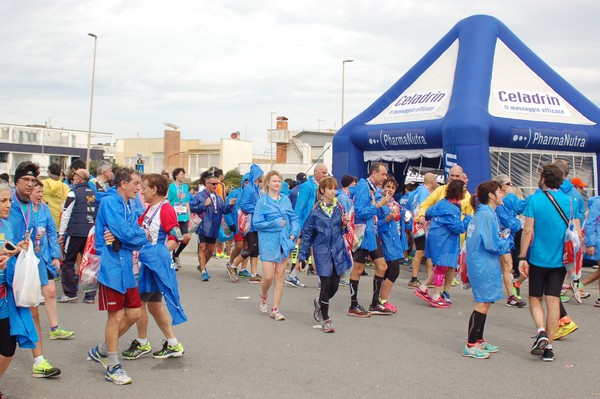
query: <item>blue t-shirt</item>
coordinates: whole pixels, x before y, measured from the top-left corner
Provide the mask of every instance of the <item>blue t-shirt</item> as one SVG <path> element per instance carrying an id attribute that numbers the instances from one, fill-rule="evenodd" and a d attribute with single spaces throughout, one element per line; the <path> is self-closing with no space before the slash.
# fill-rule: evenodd
<path id="1" fill-rule="evenodd" d="M 190 220 L 189 209 L 188 205 L 190 201 L 189 193 L 189 189 L 186 183 L 181 185 L 182 186 L 178 186 L 174 183 L 171 183 L 169 187 L 167 199 L 168 198 L 169 203 L 173 206 L 177 214 L 178 222 L 186 222 Z"/>
<path id="2" fill-rule="evenodd" d="M 536 266 L 546 268 L 555 268 L 564 267 L 562 262 L 563 256 L 564 237 L 567 226 L 549 198 L 540 189 L 527 198 L 527 203 L 523 215 L 535 219 L 534 224 L 533 242 L 531 248 L 529 262 Z M 560 190 L 549 190 L 549 192 L 554 198 L 567 217 L 568 219 L 570 215 L 570 198 Z"/>
<path id="3" fill-rule="evenodd" d="M 12 230 L 10 228 L 8 221 L 4 219 L 0 219 L 0 246 L 2 246 L 6 240 L 12 242 L 13 238 Z M 8 297 L 0 298 L 0 319 L 9 318 L 8 305 Z M 6 268 L 0 271 L 0 285 L 6 285 Z M 7 294 L 12 295 L 12 293 L 10 292 Z"/>

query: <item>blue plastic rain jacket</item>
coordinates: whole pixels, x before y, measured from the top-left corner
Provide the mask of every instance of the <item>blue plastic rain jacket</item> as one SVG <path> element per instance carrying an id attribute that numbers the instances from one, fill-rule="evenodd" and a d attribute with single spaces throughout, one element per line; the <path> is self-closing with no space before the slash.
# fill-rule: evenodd
<path id="1" fill-rule="evenodd" d="M 497 207 L 495 211 L 499 222 L 500 230 L 510 229 L 510 234 L 509 238 L 514 247 L 514 237 L 517 232 L 521 230 L 521 221 L 517 218 L 517 214 L 514 210 L 510 209 L 503 205 Z"/>
<path id="2" fill-rule="evenodd" d="M 300 262 L 307 260 L 310 256 L 310 248 L 313 247 L 313 261 L 316 267 L 317 275 L 327 277 L 332 276 L 334 266 L 337 274 L 340 275 L 352 267 L 352 259 L 347 249 L 342 226 L 342 219 L 343 213 L 342 208 L 339 203 L 334 207 L 330 218 L 318 203 L 309 214 L 302 229 L 302 238 L 297 260 Z"/>
<path id="3" fill-rule="evenodd" d="M 471 215 L 466 215 L 463 221 L 461 218 L 461 209 L 444 198 L 431 207 L 427 209 L 425 216 L 427 220 L 431 220 L 430 228 L 425 245 L 425 257 L 431 258 L 434 265 L 444 266 L 456 268 L 458 265 L 458 257 L 460 253 L 460 235 L 466 231 L 471 219 Z"/>
<path id="4" fill-rule="evenodd" d="M 259 185 L 255 184 L 256 180 L 260 178 L 264 173 L 260 167 L 256 164 L 252 164 L 249 174 L 249 183 L 243 188 L 242 193 L 238 201 L 240 209 L 246 214 L 251 215 L 254 213 L 256 204 L 258 200 L 261 196 L 261 193 Z M 252 222 L 250 226 L 249 232 L 254 232 L 256 230 Z"/>
<path id="5" fill-rule="evenodd" d="M 208 190 L 203 190 L 195 195 L 193 200 L 190 203 L 190 211 L 202 216 L 202 221 L 197 229 L 196 233 L 201 234 L 206 237 L 217 238 L 219 234 L 223 214 L 227 214 L 231 213 L 233 209 L 233 205 L 228 204 L 226 205 L 221 197 L 215 193 L 213 202 L 207 206 L 205 204 L 206 199 L 210 198 L 210 194 Z"/>
<path id="6" fill-rule="evenodd" d="M 298 218 L 298 221 L 301 227 L 305 224 L 304 223 L 308 217 L 316 202 L 318 185 L 312 175 L 306 182 L 302 184 L 298 192 L 298 195 L 294 209 L 295 214 Z"/>
<path id="7" fill-rule="evenodd" d="M 484 303 L 490 303 L 504 298 L 500 256 L 508 252 L 512 247 L 513 243 L 508 239 L 501 238 L 498 220 L 495 212 L 487 205 L 480 204 L 467 229 L 466 248 L 466 260 L 468 277 L 473 291 L 475 302 Z"/>
<path id="8" fill-rule="evenodd" d="M 280 262 L 288 257 L 292 250 L 295 249 L 295 240 L 290 239 L 290 236 L 298 237 L 300 230 L 298 219 L 292 208 L 288 197 L 280 195 L 279 201 L 272 199 L 269 195 L 265 194 L 257 202 L 253 218 L 253 224 L 258 233 L 260 260 L 264 262 Z M 286 221 L 285 227 L 282 227 L 282 219 Z"/>
<path id="9" fill-rule="evenodd" d="M 585 248 L 583 248 L 585 258 L 597 261 L 600 260 L 600 196 L 595 196 L 588 199 L 588 214 L 584 224 L 585 234 L 585 245 L 595 247 L 594 255 L 590 256 L 585 253 Z"/>
<path id="10" fill-rule="evenodd" d="M 291 191 L 287 182 L 286 181 L 282 181 L 281 184 L 281 189 L 280 194 L 284 195 L 288 197 L 290 196 Z"/>
<path id="11" fill-rule="evenodd" d="M 387 204 L 378 209 L 378 234 L 381 241 L 385 260 L 390 261 L 398 260 L 404 258 L 404 244 L 400 235 L 398 222 L 394 219 L 393 219 L 388 222 L 385 220 L 388 214 L 390 214 L 392 210 Z M 403 217 L 401 214 L 401 220 Z"/>
<path id="12" fill-rule="evenodd" d="M 584 224 L 585 210 L 585 204 L 583 198 L 581 194 L 573 185 L 568 179 L 565 179 L 559 189 L 566 194 L 572 199 L 573 207 L 574 217 L 580 219 L 580 226 Z M 569 217 L 568 213 L 566 217 Z"/>
<path id="13" fill-rule="evenodd" d="M 61 259 L 61 256 L 56 226 L 52 215 L 48 206 L 43 202 L 38 205 L 38 210 L 35 214 L 35 225 L 32 234 L 32 242 L 35 244 L 36 231 L 38 227 L 43 227 L 47 233 L 39 241 L 40 251 L 35 253 L 40 261 L 38 265 L 41 285 L 44 286 L 48 284 L 48 271 L 56 278 L 57 272 L 55 268 L 52 264 L 52 259 Z"/>
<path id="14" fill-rule="evenodd" d="M 361 224 L 366 224 L 363 240 L 360 247 L 362 249 L 367 249 L 369 252 L 377 249 L 377 236 L 375 220 L 377 213 L 376 202 L 379 201 L 382 195 L 379 189 L 372 192 L 369 183 L 364 179 L 360 179 L 355 189 L 355 201 L 354 205 L 355 215 L 355 226 Z"/>
<path id="15" fill-rule="evenodd" d="M 121 293 L 125 293 L 127 289 L 136 287 L 136 281 L 133 272 L 133 251 L 141 249 L 148 241 L 145 232 L 138 224 L 139 215 L 135 214 L 128 203 L 123 199 L 116 189 L 105 197 L 100 204 L 96 220 L 95 243 L 97 253 L 100 257 L 100 267 L 98 275 L 98 282 Z M 107 229 L 120 241 L 121 247 L 119 251 L 114 251 L 114 245 L 107 246 L 103 235 Z"/>
<path id="16" fill-rule="evenodd" d="M 138 259 L 141 265 L 139 273 L 139 292 L 144 293 L 159 292 L 164 296 L 166 305 L 172 318 L 172 325 L 176 325 L 187 321 L 187 317 L 181 304 L 178 289 L 178 284 L 175 270 L 172 266 L 171 258 L 171 254 L 167 246 L 161 243 L 154 244 L 147 244 L 140 250 Z"/>
<path id="17" fill-rule="evenodd" d="M 509 210 L 514 211 L 517 215 L 521 215 L 524 211 L 526 206 L 526 199 L 521 199 L 513 193 L 508 193 L 503 199 L 503 206 Z"/>

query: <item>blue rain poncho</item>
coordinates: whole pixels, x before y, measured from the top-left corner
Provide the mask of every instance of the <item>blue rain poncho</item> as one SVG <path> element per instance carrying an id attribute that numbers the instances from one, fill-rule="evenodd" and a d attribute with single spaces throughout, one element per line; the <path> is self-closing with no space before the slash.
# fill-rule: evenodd
<path id="1" fill-rule="evenodd" d="M 378 210 L 375 204 L 381 199 L 381 192 L 377 189 L 372 193 L 368 182 L 364 179 L 360 179 L 355 190 L 355 201 L 354 205 L 355 215 L 355 225 L 366 224 L 363 241 L 360 246 L 361 249 L 365 249 L 370 252 L 377 249 L 377 236 L 375 220 Z"/>
<path id="2" fill-rule="evenodd" d="M 171 258 L 171 254 L 167 246 L 161 243 L 145 245 L 139 252 L 139 261 L 141 265 L 139 273 L 139 293 L 144 293 L 159 292 L 164 296 L 166 305 L 172 318 L 172 325 L 176 325 L 188 321 L 181 304 L 178 289 L 178 284 L 175 270 L 172 266 Z"/>
<path id="3" fill-rule="evenodd" d="M 316 202 L 318 185 L 312 176 L 305 182 L 301 185 L 298 194 L 295 206 L 294 211 L 298 218 L 301 229 L 304 224 L 314 206 Z"/>
<path id="4" fill-rule="evenodd" d="M 295 247 L 295 239 L 290 239 L 290 236 L 298 237 L 300 229 L 297 217 L 292 208 L 288 197 L 281 195 L 277 201 L 273 199 L 268 195 L 264 194 L 260 198 L 256 204 L 253 217 L 253 224 L 258 234 L 260 260 L 264 262 L 280 262 L 286 259 Z M 285 227 L 282 227 L 282 220 L 286 221 Z"/>
<path id="5" fill-rule="evenodd" d="M 138 216 L 134 211 L 116 190 L 105 197 L 100 204 L 96 220 L 95 243 L 97 254 L 100 258 L 100 267 L 97 281 L 105 286 L 124 294 L 126 290 L 137 286 L 133 271 L 133 251 L 141 249 L 148 241 L 145 231 L 138 224 Z M 115 251 L 113 245 L 107 246 L 103 235 L 107 229 L 122 243 L 119 251 Z"/>
<path id="6" fill-rule="evenodd" d="M 425 244 L 425 257 L 430 258 L 435 265 L 457 268 L 458 264 L 458 257 L 460 253 L 460 235 L 466 231 L 471 219 L 471 215 L 466 215 L 463 221 L 461 218 L 461 209 L 444 198 L 431 207 L 426 210 L 426 219 L 431 221 L 429 232 Z"/>
<path id="7" fill-rule="evenodd" d="M 191 212 L 202 216 L 202 220 L 196 232 L 206 237 L 217 238 L 219 234 L 223 214 L 228 214 L 232 212 L 233 206 L 229 204 L 225 205 L 224 201 L 218 194 L 214 193 L 214 203 L 211 199 L 211 203 L 206 207 L 205 202 L 210 196 L 209 190 L 203 190 L 195 195 L 190 204 L 190 208 Z"/>
<path id="8" fill-rule="evenodd" d="M 584 224 L 585 234 L 585 245 L 595 247 L 594 255 L 590 256 L 585 253 L 585 248 L 583 249 L 585 258 L 596 261 L 600 260 L 600 198 L 598 195 L 588 199 L 588 214 Z"/>
<path id="9" fill-rule="evenodd" d="M 46 233 L 40 240 L 39 244 L 40 248 L 40 252 L 35 252 L 36 257 L 41 260 L 38 265 L 41 285 L 44 286 L 48 284 L 48 271 L 54 277 L 58 276 L 56 270 L 52 263 L 52 259 L 61 259 L 60 248 L 58 242 L 58 238 L 56 226 L 52 215 L 48 206 L 43 202 L 38 205 L 38 210 L 35 214 L 35 225 L 32 226 L 33 230 L 31 238 L 35 246 L 35 239 L 37 228 L 41 227 L 45 228 Z"/>
<path id="10" fill-rule="evenodd" d="M 302 262 L 306 260 L 310 257 L 310 248 L 313 247 L 313 261 L 316 267 L 317 275 L 328 277 L 332 276 L 334 266 L 337 274 L 340 275 L 352 267 L 352 259 L 347 249 L 342 226 L 342 219 L 343 213 L 342 208 L 338 202 L 334 207 L 331 216 L 326 213 L 318 203 L 309 214 L 302 229 L 302 238 L 298 256 L 298 262 Z"/>
<path id="11" fill-rule="evenodd" d="M 500 256 L 510 250 L 513 244 L 509 239 L 501 238 L 498 220 L 495 212 L 489 206 L 480 204 L 467 229 L 466 248 L 466 258 L 468 278 L 472 288 L 475 302 L 484 303 L 490 303 L 504 298 L 502 287 L 503 286 Z"/>
<path id="12" fill-rule="evenodd" d="M 393 210 L 387 205 L 383 205 L 379 210 L 378 215 L 378 234 L 381 241 L 385 260 L 390 261 L 398 260 L 404 258 L 404 245 L 399 229 L 399 224 L 394 218 L 388 222 L 385 220 L 387 216 Z"/>
<path id="13" fill-rule="evenodd" d="M 248 215 L 254 214 L 257 201 L 261 197 L 261 193 L 259 185 L 255 184 L 256 180 L 260 178 L 264 173 L 258 165 L 252 163 L 250 170 L 249 182 L 243 189 L 239 200 L 238 201 L 240 209 Z M 253 223 L 251 223 L 249 232 L 253 232 L 256 231 Z"/>

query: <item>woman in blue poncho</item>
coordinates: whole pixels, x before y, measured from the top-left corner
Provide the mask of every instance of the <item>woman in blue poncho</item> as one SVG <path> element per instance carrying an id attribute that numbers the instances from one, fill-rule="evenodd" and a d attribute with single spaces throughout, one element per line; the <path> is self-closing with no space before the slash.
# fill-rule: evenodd
<path id="1" fill-rule="evenodd" d="M 441 292 L 445 279 L 453 279 L 454 271 L 458 265 L 458 259 L 460 252 L 460 234 L 465 233 L 472 216 L 467 215 L 462 220 L 461 205 L 460 201 L 464 199 L 465 183 L 461 180 L 453 180 L 448 185 L 445 198 L 438 202 L 433 206 L 427 209 L 426 219 L 431 221 L 429 232 L 425 244 L 425 257 L 430 258 L 434 266 L 433 272 L 420 287 L 415 289 L 415 294 L 429 303 L 432 307 L 441 308 L 447 308 L 451 306 L 450 296 L 447 291 Z M 430 296 L 426 287 L 432 283 L 434 284 L 434 294 Z"/>
<path id="2" fill-rule="evenodd" d="M 15 353 L 17 341 L 21 347 L 34 348 L 38 338 L 31 314 L 28 308 L 16 308 L 12 289 L 10 285 L 14 274 L 15 258 L 21 248 L 26 249 L 28 244 L 24 241 L 16 245 L 17 249 L 9 249 L 5 247 L 5 243 L 14 241 L 11 227 L 7 220 L 10 212 L 12 199 L 11 190 L 7 184 L 3 183 L 0 186 L 0 379 L 7 369 Z M 13 331 L 11 335 L 11 323 Z"/>
<path id="3" fill-rule="evenodd" d="M 463 351 L 463 356 L 478 359 L 488 358 L 490 354 L 498 351 L 498 347 L 489 344 L 482 338 L 487 314 L 492 303 L 504 298 L 502 288 L 503 284 L 500 257 L 511 249 L 512 243 L 508 238 L 502 238 L 495 209 L 503 203 L 504 194 L 500 184 L 495 181 L 489 181 L 480 184 L 477 189 L 477 195 L 471 198 L 471 205 L 476 212 L 467 230 L 466 247 L 467 258 L 466 260 L 469 279 L 476 304 L 469 320 L 468 341 Z"/>
<path id="4" fill-rule="evenodd" d="M 336 293 L 338 289 L 341 275 L 352 267 L 352 260 L 344 239 L 344 233 L 351 217 L 336 198 L 337 181 L 332 177 L 325 177 L 320 180 L 318 187 L 318 192 L 323 199 L 316 203 L 305 222 L 302 231 L 302 238 L 298 256 L 298 261 L 302 262 L 308 259 L 312 246 L 314 255 L 313 260 L 321 283 L 319 298 L 314 300 L 315 310 L 314 314 L 315 321 L 322 321 L 322 331 L 326 333 L 333 333 L 334 329 L 329 316 L 329 301 Z"/>
<path id="5" fill-rule="evenodd" d="M 252 221 L 253 227 L 258 233 L 258 246 L 260 250 L 260 259 L 262 263 L 264 276 L 261 283 L 260 310 L 264 313 L 268 312 L 267 295 L 274 279 L 273 305 L 271 311 L 271 318 L 278 320 L 285 320 L 284 316 L 280 313 L 279 308 L 283 290 L 284 276 L 287 264 L 287 258 L 295 247 L 295 240 L 299 233 L 300 228 L 297 217 L 292 208 L 290 200 L 285 196 L 280 194 L 282 178 L 278 171 L 269 171 L 264 178 L 263 189 L 266 195 L 262 195 L 256 204 Z"/>

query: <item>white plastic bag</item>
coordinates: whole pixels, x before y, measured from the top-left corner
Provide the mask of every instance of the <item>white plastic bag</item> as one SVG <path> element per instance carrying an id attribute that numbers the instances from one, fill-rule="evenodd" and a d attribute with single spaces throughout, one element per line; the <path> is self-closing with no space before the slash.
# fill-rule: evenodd
<path id="1" fill-rule="evenodd" d="M 38 268 L 39 260 L 35 255 L 33 243 L 29 240 L 28 251 L 21 251 L 17 259 L 15 266 L 15 272 L 13 282 L 13 292 L 17 307 L 33 307 L 38 306 L 42 299 L 41 286 Z"/>

